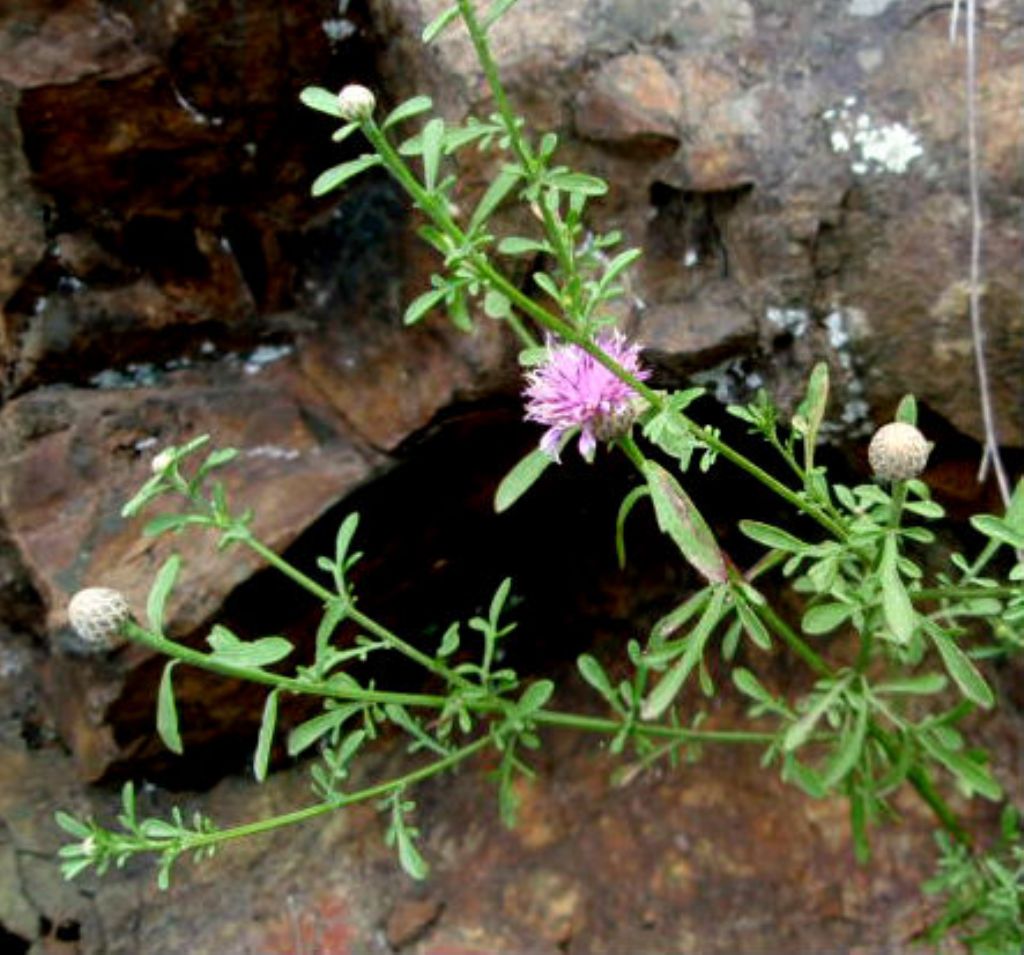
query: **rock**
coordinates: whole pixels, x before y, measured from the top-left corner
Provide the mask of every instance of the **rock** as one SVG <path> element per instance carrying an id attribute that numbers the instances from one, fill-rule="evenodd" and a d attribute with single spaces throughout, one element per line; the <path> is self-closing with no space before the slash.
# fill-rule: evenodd
<path id="1" fill-rule="evenodd" d="M 575 104 L 575 129 L 581 137 L 625 149 L 673 152 L 679 143 L 679 121 L 682 110 L 682 96 L 672 77 L 655 57 L 644 54 L 627 54 L 606 62 L 581 92 Z"/>
<path id="2" fill-rule="evenodd" d="M 423 898 L 408 898 L 399 900 L 389 914 L 385 926 L 385 932 L 388 944 L 394 950 L 400 950 L 421 938 L 439 918 L 444 908 L 443 902 L 435 896 Z"/>
<path id="3" fill-rule="evenodd" d="M 184 558 L 183 580 L 168 606 L 168 631 L 187 638 L 211 616 L 231 590 L 250 577 L 262 563 L 254 554 L 237 548 L 228 554 L 217 554 L 207 533 L 144 539 L 139 530 L 155 513 L 180 507 L 173 500 L 130 522 L 119 518 L 120 507 L 150 475 L 149 461 L 160 448 L 205 433 L 215 435 L 215 446 L 238 446 L 241 462 L 222 473 L 234 510 L 255 509 L 254 532 L 271 547 L 281 551 L 347 491 L 366 478 L 374 460 L 349 439 L 340 421 L 298 374 L 291 359 L 266 366 L 217 365 L 208 369 L 174 373 L 161 389 L 93 390 L 39 389 L 8 404 L 0 413 L 0 445 L 5 451 L 0 473 L 0 510 L 9 516 L 11 536 L 46 604 L 46 626 L 55 637 L 54 645 L 75 653 L 78 647 L 66 630 L 66 601 L 80 587 L 97 584 L 121 590 L 141 615 L 152 578 L 172 550 Z M 122 694 L 125 675 L 137 671 L 145 657 L 133 653 L 121 658 L 118 666 L 87 665 L 74 656 L 57 656 L 48 675 L 60 723 L 89 777 L 99 776 L 118 751 L 106 722 L 107 708 Z M 144 674 L 140 694 L 151 689 L 152 674 Z"/>
<path id="4" fill-rule="evenodd" d="M 30 185 L 30 169 L 22 151 L 23 145 L 16 113 L 17 91 L 5 82 L 0 82 L 0 309 L 21 284 L 44 252 L 45 242 L 42 204 Z M 0 320 L 0 388 L 4 380 L 3 366 L 11 360 L 14 347 L 4 321 Z"/>

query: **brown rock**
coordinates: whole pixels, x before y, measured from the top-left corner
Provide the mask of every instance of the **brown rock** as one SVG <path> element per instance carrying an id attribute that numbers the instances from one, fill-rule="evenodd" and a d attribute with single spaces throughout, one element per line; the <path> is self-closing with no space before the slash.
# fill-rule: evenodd
<path id="1" fill-rule="evenodd" d="M 645 54 L 628 54 L 608 61 L 583 89 L 575 104 L 575 128 L 582 137 L 601 143 L 629 149 L 673 151 L 679 143 L 679 121 L 682 110 L 682 96 L 672 77 L 655 57 Z"/>
<path id="2" fill-rule="evenodd" d="M 16 112 L 17 94 L 12 87 L 0 81 L 0 388 L 3 384 L 4 364 L 9 361 L 14 348 L 3 322 L 3 309 L 8 299 L 42 256 L 45 248 L 42 204 L 30 185 L 30 169 L 22 151 L 23 145 Z"/>
<path id="3" fill-rule="evenodd" d="M 408 898 L 398 901 L 387 917 L 385 932 L 388 943 L 393 950 L 400 950 L 421 938 L 434 924 L 440 916 L 444 908 L 443 902 L 436 897 Z"/>

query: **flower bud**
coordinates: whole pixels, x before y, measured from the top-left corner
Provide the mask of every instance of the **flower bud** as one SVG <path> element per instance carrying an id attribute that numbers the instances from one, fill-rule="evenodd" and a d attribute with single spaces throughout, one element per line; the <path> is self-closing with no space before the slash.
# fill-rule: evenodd
<path id="1" fill-rule="evenodd" d="M 131 617 L 131 611 L 123 594 L 110 588 L 96 587 L 81 590 L 73 596 L 68 606 L 68 616 L 71 626 L 85 643 L 95 646 L 112 646 L 120 634 L 125 624 Z"/>
<path id="2" fill-rule="evenodd" d="M 905 480 L 917 477 L 925 468 L 932 445 L 915 426 L 902 422 L 892 422 L 878 429 L 872 438 L 868 450 L 869 463 L 876 478 L 885 480 Z"/>
<path id="3" fill-rule="evenodd" d="M 169 449 L 165 449 L 153 457 L 151 464 L 151 470 L 154 475 L 162 474 L 163 472 L 173 460 L 173 452 Z"/>
<path id="4" fill-rule="evenodd" d="M 341 117 L 348 122 L 357 122 L 369 119 L 372 115 L 376 105 L 375 95 L 367 88 L 361 85 L 351 84 L 344 87 L 338 95 L 338 106 Z"/>

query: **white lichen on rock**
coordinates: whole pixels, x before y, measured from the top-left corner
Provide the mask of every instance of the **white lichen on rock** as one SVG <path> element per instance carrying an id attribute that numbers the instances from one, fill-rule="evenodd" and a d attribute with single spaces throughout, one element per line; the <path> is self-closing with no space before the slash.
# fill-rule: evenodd
<path id="1" fill-rule="evenodd" d="M 848 96 L 840 106 L 831 108 L 822 113 L 822 119 L 829 125 L 829 146 L 835 154 L 851 156 L 850 168 L 857 176 L 883 172 L 897 175 L 905 173 L 913 162 L 924 155 L 924 149 L 915 133 L 900 122 L 881 123 L 864 111 L 855 114 L 856 99 Z"/>

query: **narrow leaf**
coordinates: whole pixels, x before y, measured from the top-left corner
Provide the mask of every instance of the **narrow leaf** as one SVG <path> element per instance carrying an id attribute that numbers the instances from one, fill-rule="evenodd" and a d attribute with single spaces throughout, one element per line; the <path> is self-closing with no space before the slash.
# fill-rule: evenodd
<path id="1" fill-rule="evenodd" d="M 810 551 L 813 546 L 774 526 L 751 520 L 741 520 L 738 527 L 744 535 L 770 548 L 786 552 L 803 553 Z"/>
<path id="2" fill-rule="evenodd" d="M 712 532 L 695 506 L 672 475 L 657 463 L 646 459 L 643 469 L 651 494 L 659 527 L 674 541 L 686 560 L 711 583 L 723 583 L 729 578 L 724 557 Z"/>
<path id="3" fill-rule="evenodd" d="M 445 136 L 445 125 L 443 119 L 435 117 L 426 124 L 422 134 L 423 150 L 424 184 L 427 190 L 432 192 L 436 186 L 438 170 L 443 153 Z"/>
<path id="4" fill-rule="evenodd" d="M 269 693 L 266 699 L 253 763 L 255 779 L 262 783 L 266 778 L 272 744 L 276 726 L 278 707 L 278 690 L 276 689 Z"/>
<path id="5" fill-rule="evenodd" d="M 685 649 L 682 656 L 662 677 L 659 682 L 645 700 L 641 709 L 641 718 L 645 720 L 658 719 L 671 704 L 680 691 L 689 674 L 703 657 L 703 652 L 708 640 L 721 618 L 728 587 L 720 586 L 715 588 L 711 599 L 708 603 L 698 624 L 688 637 Z"/>
<path id="6" fill-rule="evenodd" d="M 311 188 L 312 195 L 319 197 L 333 190 L 360 173 L 381 163 L 380 157 L 375 154 L 366 154 L 358 158 L 341 164 L 325 171 L 314 182 Z"/>
<path id="7" fill-rule="evenodd" d="M 431 109 L 432 101 L 429 96 L 422 95 L 411 98 L 398 106 L 388 114 L 381 125 L 382 130 L 386 130 L 399 123 Z"/>
<path id="8" fill-rule="evenodd" d="M 337 94 L 322 88 L 314 87 L 307 87 L 301 91 L 299 98 L 302 103 L 310 108 L 327 114 L 337 118 L 341 118 Z"/>
<path id="9" fill-rule="evenodd" d="M 641 485 L 629 492 L 623 500 L 619 509 L 616 522 L 616 535 L 615 539 L 618 562 L 620 568 L 625 568 L 626 562 L 626 554 L 624 536 L 625 522 L 636 503 L 642 498 L 650 494 L 649 488 L 645 485 Z"/>
<path id="10" fill-rule="evenodd" d="M 956 644 L 950 636 L 937 626 L 930 624 L 925 628 L 939 652 L 947 671 L 965 697 L 983 708 L 991 708 L 995 702 L 993 692 L 970 659 Z"/>
<path id="11" fill-rule="evenodd" d="M 524 692 L 518 702 L 517 709 L 520 716 L 527 716 L 542 708 L 552 696 L 555 687 L 553 681 L 547 679 L 534 682 Z"/>
<path id="12" fill-rule="evenodd" d="M 894 537 L 888 537 L 885 543 L 879 573 L 882 585 L 882 601 L 885 620 L 898 642 L 905 644 L 912 638 L 917 622 L 917 616 L 899 572 L 897 543 Z"/>
<path id="13" fill-rule="evenodd" d="M 530 452 L 516 464 L 500 483 L 495 494 L 494 508 L 497 513 L 501 513 L 509 509 L 519 498 L 523 496 L 553 462 L 552 458 L 538 447 Z"/>
<path id="14" fill-rule="evenodd" d="M 423 30 L 421 39 L 424 44 L 428 44 L 434 40 L 448 25 L 458 17 L 459 13 L 458 7 L 454 5 L 444 11 L 428 24 Z"/>
<path id="15" fill-rule="evenodd" d="M 522 171 L 516 166 L 506 165 L 491 182 L 488 188 L 482 196 L 469 221 L 469 230 L 472 232 L 489 219 L 494 210 L 500 205 L 516 185 L 522 175 Z"/>
<path id="16" fill-rule="evenodd" d="M 847 604 L 835 602 L 830 602 L 817 605 L 808 609 L 801 620 L 801 627 L 804 632 L 811 635 L 819 635 L 831 632 L 849 619 L 855 608 Z"/>
<path id="17" fill-rule="evenodd" d="M 165 608 L 167 600 L 176 580 L 181 564 L 180 555 L 172 554 L 158 572 L 151 587 L 147 601 L 147 616 L 150 628 L 155 633 L 163 635 Z"/>
<path id="18" fill-rule="evenodd" d="M 178 661 L 174 660 L 167 663 L 163 671 L 158 692 L 157 721 L 157 729 L 159 737 L 170 751 L 179 755 L 183 754 L 183 747 L 179 731 L 178 718 L 172 682 L 172 672 Z"/>
<path id="19" fill-rule="evenodd" d="M 849 676 L 835 681 L 827 691 L 820 694 L 811 708 L 795 723 L 788 730 L 783 741 L 783 749 L 788 752 L 792 752 L 801 746 L 811 734 L 819 721 L 833 705 L 846 687 L 849 681 Z"/>
<path id="20" fill-rule="evenodd" d="M 447 288 L 435 288 L 421 294 L 414 299 L 405 310 L 403 321 L 405 325 L 413 325 L 424 317 L 444 299 L 448 292 Z"/>

